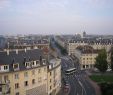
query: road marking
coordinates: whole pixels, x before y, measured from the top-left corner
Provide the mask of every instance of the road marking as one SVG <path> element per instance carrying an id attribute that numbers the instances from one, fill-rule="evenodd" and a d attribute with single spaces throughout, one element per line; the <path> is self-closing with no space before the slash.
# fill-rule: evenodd
<path id="1" fill-rule="evenodd" d="M 86 95 L 87 95 L 86 92 L 86 91 L 82 83 L 80 83 L 82 82 L 78 80 L 79 83 L 83 90 L 84 90 L 85 94 Z M 83 95 L 83 93 L 81 94 Z"/>

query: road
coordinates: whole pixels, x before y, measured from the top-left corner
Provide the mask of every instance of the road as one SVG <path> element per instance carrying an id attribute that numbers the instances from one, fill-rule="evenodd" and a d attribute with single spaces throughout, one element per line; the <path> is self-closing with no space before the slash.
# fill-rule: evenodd
<path id="1" fill-rule="evenodd" d="M 64 75 L 68 81 L 70 85 L 70 88 L 69 95 L 96 95 L 95 92 L 94 88 L 93 87 L 87 79 L 87 75 L 85 71 L 86 70 L 81 70 L 80 67 L 79 61 L 76 57 L 72 56 L 71 57 L 69 56 L 63 56 L 60 51 L 59 48 L 58 49 L 54 42 L 53 40 L 52 43 L 53 46 L 56 50 L 58 54 L 58 55 L 61 59 L 62 74 L 63 76 L 61 77 L 64 77 Z M 73 67 L 77 68 L 76 73 L 72 75 L 65 76 L 65 71 L 66 70 L 70 68 L 74 68 Z"/>
<path id="2" fill-rule="evenodd" d="M 65 70 L 71 67 L 73 67 L 77 68 L 77 70 L 75 74 L 67 76 L 66 77 L 68 80 L 71 86 L 71 89 L 69 95 L 95 95 L 95 91 L 93 87 L 87 79 L 86 76 L 87 78 L 87 74 L 84 72 L 86 71 L 80 70 L 79 65 L 78 63 L 74 63 L 74 61 L 69 59 L 71 59 L 71 58 L 67 56 L 67 57 L 62 58 L 62 66 L 63 64 L 62 68 Z M 75 60 L 77 60 L 76 58 Z"/>

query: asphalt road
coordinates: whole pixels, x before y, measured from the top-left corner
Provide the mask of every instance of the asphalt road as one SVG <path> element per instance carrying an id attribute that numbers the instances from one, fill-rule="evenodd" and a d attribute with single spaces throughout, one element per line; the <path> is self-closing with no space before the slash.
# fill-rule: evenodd
<path id="1" fill-rule="evenodd" d="M 76 57 L 70 56 L 72 57 L 68 56 L 63 56 L 60 51 L 55 44 L 53 40 L 52 43 L 52 44 L 56 51 L 58 55 L 61 59 L 62 74 L 62 77 L 65 77 L 68 81 L 70 85 L 70 88 L 69 95 L 96 95 L 95 92 L 94 88 L 93 87 L 87 79 L 87 77 L 86 79 L 87 75 L 85 71 L 80 69 L 80 66 L 79 61 Z M 77 69 L 75 73 L 76 74 L 66 76 L 65 74 L 65 70 L 70 69 L 68 68 L 72 68 L 75 67 Z"/>
<path id="2" fill-rule="evenodd" d="M 66 77 L 70 84 L 70 91 L 69 95 L 95 95 L 95 91 L 93 87 L 87 79 L 86 76 L 87 78 L 87 73 L 86 75 L 85 71 L 80 70 L 80 68 L 76 66 L 79 66 L 79 64 L 75 63 L 71 60 L 70 61 L 70 57 L 66 56 L 68 57 L 64 57 L 64 59 L 62 56 L 62 69 L 65 70 L 69 68 L 73 67 L 77 68 L 77 72 L 76 70 L 75 74 L 66 76 Z"/>

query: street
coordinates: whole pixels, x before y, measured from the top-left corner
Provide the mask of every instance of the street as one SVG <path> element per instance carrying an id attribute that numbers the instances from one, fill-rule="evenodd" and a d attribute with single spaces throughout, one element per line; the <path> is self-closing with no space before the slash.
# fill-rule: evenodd
<path id="1" fill-rule="evenodd" d="M 58 49 L 54 42 L 52 42 L 53 45 L 56 50 L 58 55 L 61 59 L 62 74 L 62 78 L 63 78 L 65 77 L 68 81 L 70 85 L 70 89 L 68 95 L 95 95 L 95 90 L 88 80 L 87 79 L 88 76 L 87 75 L 85 71 L 86 70 L 81 70 L 80 67 L 79 61 L 76 57 L 64 56 L 61 54 L 59 48 Z M 76 68 L 76 72 L 72 75 L 65 75 L 65 70 L 66 70 L 70 68 Z"/>
<path id="2" fill-rule="evenodd" d="M 73 67 L 77 68 L 76 73 L 75 74 L 66 76 L 66 77 L 70 84 L 70 91 L 69 95 L 95 95 L 95 91 L 91 84 L 88 82 L 86 76 L 87 78 L 87 73 L 86 75 L 85 71 L 80 70 L 79 67 L 76 66 L 80 66 L 76 63 L 72 63 L 74 62 L 69 59 L 71 58 L 67 56 L 67 57 L 62 58 L 62 69 L 65 70 L 71 67 Z"/>

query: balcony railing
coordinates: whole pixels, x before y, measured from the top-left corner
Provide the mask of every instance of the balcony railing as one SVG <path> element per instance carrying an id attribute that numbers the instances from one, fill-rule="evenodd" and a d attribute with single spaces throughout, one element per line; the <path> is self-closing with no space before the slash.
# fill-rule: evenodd
<path id="1" fill-rule="evenodd" d="M 8 80 L 3 81 L 1 82 L 0 80 L 0 86 L 1 88 L 0 95 L 9 95 L 10 93 L 10 89 L 9 85 L 10 81 Z"/>

